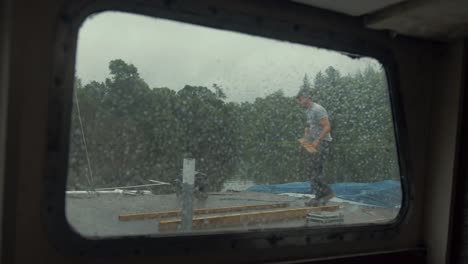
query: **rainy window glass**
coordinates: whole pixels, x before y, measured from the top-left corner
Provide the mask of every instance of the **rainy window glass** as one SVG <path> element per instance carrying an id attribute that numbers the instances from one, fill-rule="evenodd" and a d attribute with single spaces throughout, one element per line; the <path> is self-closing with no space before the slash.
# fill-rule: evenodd
<path id="1" fill-rule="evenodd" d="M 66 192 L 66 215 L 71 226 L 84 236 L 95 237 L 126 235 L 162 235 L 186 233 L 261 230 L 290 227 L 325 227 L 356 224 L 385 224 L 395 219 L 400 209 L 402 198 L 398 157 L 388 84 L 383 66 L 376 60 L 368 57 L 352 58 L 335 51 L 167 20 L 116 12 L 106 12 L 88 17 L 79 31 L 71 121 L 69 159 Z"/>

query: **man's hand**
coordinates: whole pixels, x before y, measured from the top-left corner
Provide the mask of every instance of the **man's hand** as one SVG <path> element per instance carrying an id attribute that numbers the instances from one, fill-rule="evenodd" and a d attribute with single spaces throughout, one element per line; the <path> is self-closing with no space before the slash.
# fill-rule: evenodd
<path id="1" fill-rule="evenodd" d="M 315 147 L 310 143 L 308 143 L 306 138 L 302 138 L 298 140 L 302 148 L 303 146 L 308 152 L 313 153 L 317 152 L 316 147 Z"/>

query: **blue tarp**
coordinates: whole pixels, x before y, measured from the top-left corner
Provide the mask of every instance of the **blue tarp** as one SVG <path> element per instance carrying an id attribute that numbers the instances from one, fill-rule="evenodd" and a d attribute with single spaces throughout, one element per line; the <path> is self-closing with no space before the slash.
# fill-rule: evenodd
<path id="1" fill-rule="evenodd" d="M 331 187 L 336 194 L 337 197 L 346 200 L 382 207 L 393 208 L 401 206 L 401 186 L 399 181 L 386 180 L 378 182 L 366 183 L 345 182 L 332 184 Z M 273 193 L 295 193 L 310 194 L 310 182 L 292 182 L 292 183 L 269 185 L 258 185 L 252 186 L 247 189 L 249 191 L 253 191 Z"/>

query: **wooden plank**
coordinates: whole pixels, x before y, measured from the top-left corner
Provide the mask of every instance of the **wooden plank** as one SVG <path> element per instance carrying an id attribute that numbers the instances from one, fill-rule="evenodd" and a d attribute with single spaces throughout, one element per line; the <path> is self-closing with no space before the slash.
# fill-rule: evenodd
<path id="1" fill-rule="evenodd" d="M 288 207 L 290 203 L 273 203 L 271 204 L 263 204 L 240 206 L 233 207 L 211 208 L 202 208 L 194 210 L 194 214 L 198 215 L 203 214 L 225 213 L 228 212 L 236 212 L 252 210 L 259 210 L 266 209 L 281 208 Z M 174 211 L 152 212 L 135 214 L 119 215 L 119 220 L 122 221 L 138 220 L 159 218 L 170 217 L 179 217 L 181 213 L 180 209 Z"/>
<path id="2" fill-rule="evenodd" d="M 373 223 L 380 222 L 378 223 L 383 222 L 387 222 L 393 219 L 383 218 L 376 218 L 378 219 L 373 219 L 369 220 L 369 222 Z"/>
<path id="3" fill-rule="evenodd" d="M 299 208 L 253 212 L 212 216 L 204 217 L 197 217 L 193 218 L 193 229 L 199 229 L 220 227 L 224 226 L 257 224 L 260 223 L 267 223 L 282 220 L 302 218 L 306 217 L 308 213 L 312 212 L 329 211 L 333 211 L 338 209 L 340 205 L 329 205 L 331 206 L 311 207 Z M 161 220 L 159 224 L 159 231 L 176 231 L 181 223 L 180 218 L 175 220 Z"/>
<path id="4" fill-rule="evenodd" d="M 145 187 L 155 186 L 166 185 L 171 185 L 168 183 L 154 183 L 150 184 L 136 185 L 131 186 L 127 186 L 113 187 L 100 188 L 94 189 L 97 191 L 109 190 L 122 189 L 140 188 Z"/>
<path id="5" fill-rule="evenodd" d="M 152 212 L 133 214 L 119 215 L 118 217 L 120 221 L 142 220 L 147 219 L 161 218 L 168 217 L 176 217 L 180 216 L 181 210 L 176 210 L 178 211 L 172 211 Z"/>

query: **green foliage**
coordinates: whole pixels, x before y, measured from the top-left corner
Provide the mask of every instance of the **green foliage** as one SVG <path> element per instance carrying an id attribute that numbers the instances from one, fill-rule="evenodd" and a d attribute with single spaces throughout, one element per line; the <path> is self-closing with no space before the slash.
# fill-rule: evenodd
<path id="1" fill-rule="evenodd" d="M 93 81 L 83 86 L 78 78 L 74 87 L 78 100 L 73 108 L 68 183 L 68 189 L 89 189 L 91 176 L 85 149 L 85 138 L 95 187 L 130 185 L 147 183 L 151 179 L 172 182 L 181 175 L 183 157 L 195 158 L 197 170 L 207 174 L 210 190 L 219 190 L 226 179 L 240 178 L 253 180 L 259 183 L 278 183 L 307 180 L 303 173 L 307 161 L 306 155 L 297 142 L 304 132 L 305 116 L 294 97 L 288 97 L 280 90 L 262 98 L 257 98 L 253 103 L 245 102 L 239 103 L 225 102 L 226 96 L 220 85 L 214 84 L 211 88 L 187 85 L 177 92 L 167 88 L 150 88 L 140 76 L 136 67 L 119 59 L 109 62 L 110 77 L 103 82 Z M 354 75 L 342 76 L 334 67 L 329 67 L 323 72 L 317 73 L 312 84 L 306 73 L 298 89 L 312 90 L 313 100 L 326 108 L 330 117 L 333 140 L 330 159 L 326 167 L 328 181 L 372 181 L 398 178 L 398 167 L 394 142 L 393 127 L 384 72 L 370 67 Z"/>
<path id="2" fill-rule="evenodd" d="M 235 121 L 237 106 L 223 102 L 225 95 L 220 86 L 214 85 L 215 93 L 204 87 L 186 86 L 177 93 L 167 88 L 151 88 L 140 78 L 136 67 L 121 60 L 114 60 L 109 63 L 111 77 L 105 83 L 91 82 L 83 87 L 78 79 L 75 89 L 78 99 L 73 110 L 69 172 L 69 189 L 83 189 L 89 185 L 87 178 L 91 176 L 87 162 L 83 138 L 83 132 L 85 137 L 95 185 L 100 186 L 117 186 L 147 183 L 149 179 L 153 179 L 171 182 L 181 175 L 183 157 L 191 157 L 197 159 L 197 170 L 209 175 L 209 184 L 214 190 L 219 189 L 226 178 L 233 173 L 237 158 L 237 131 L 238 125 Z M 77 106 L 79 102 L 80 114 L 83 125 L 83 131 L 81 131 Z"/>
<path id="3" fill-rule="evenodd" d="M 241 134 L 241 151 L 242 169 L 239 176 L 245 179 L 254 179 L 258 182 L 265 182 L 263 183 L 275 182 L 279 183 L 302 180 L 303 158 L 297 140 L 303 132 L 304 126 L 304 113 L 298 106 L 294 98 L 285 97 L 282 91 L 278 91 L 264 98 L 257 98 L 253 104 L 245 103 L 241 105 L 240 123 L 243 124 Z"/>
<path id="4" fill-rule="evenodd" d="M 316 96 L 315 100 L 327 109 L 332 129 L 333 142 L 330 161 L 327 165 L 328 175 L 334 175 L 328 180 L 339 181 L 373 181 L 387 179 L 399 179 L 396 148 L 394 138 L 394 132 L 388 90 L 385 75 L 381 70 L 377 71 L 369 66 L 363 73 L 359 72 L 353 76 L 347 76 L 341 77 L 339 72 L 332 67 L 328 67 L 324 74 L 318 73 L 315 79 L 314 87 Z"/>

